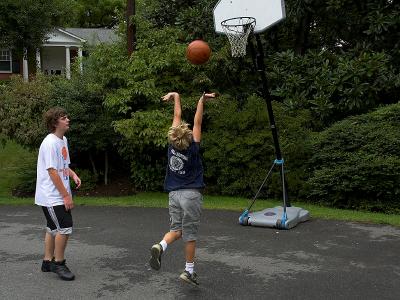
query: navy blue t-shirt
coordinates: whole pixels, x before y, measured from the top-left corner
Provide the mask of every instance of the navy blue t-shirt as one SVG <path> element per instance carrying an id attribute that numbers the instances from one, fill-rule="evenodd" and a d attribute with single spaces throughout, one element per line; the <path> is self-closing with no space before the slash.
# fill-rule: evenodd
<path id="1" fill-rule="evenodd" d="M 167 192 L 182 189 L 200 189 L 204 188 L 203 173 L 203 167 L 199 151 L 200 149 L 200 143 L 193 141 L 191 144 L 186 150 L 180 151 L 176 149 L 170 144 L 168 148 L 168 161 L 164 186 L 164 188 Z"/>

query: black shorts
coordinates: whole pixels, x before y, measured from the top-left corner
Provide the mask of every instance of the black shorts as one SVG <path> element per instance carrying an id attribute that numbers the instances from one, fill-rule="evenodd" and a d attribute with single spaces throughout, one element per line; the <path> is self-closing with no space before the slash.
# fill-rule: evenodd
<path id="1" fill-rule="evenodd" d="M 57 205 L 59 206 L 47 207 L 41 206 L 47 221 L 47 229 L 46 227 L 47 232 L 53 235 L 57 233 L 64 234 L 71 234 L 73 225 L 72 215 L 70 210 L 66 210 L 64 205 Z"/>

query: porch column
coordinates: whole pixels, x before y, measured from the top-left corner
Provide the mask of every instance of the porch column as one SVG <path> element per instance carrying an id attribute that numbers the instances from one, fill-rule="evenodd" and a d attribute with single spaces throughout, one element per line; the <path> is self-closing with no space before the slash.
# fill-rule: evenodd
<path id="1" fill-rule="evenodd" d="M 81 75 L 83 72 L 83 66 L 82 57 L 83 57 L 82 53 L 82 49 L 80 46 L 78 49 L 78 55 L 80 70 Z"/>
<path id="2" fill-rule="evenodd" d="M 66 47 L 66 66 L 65 70 L 66 78 L 69 79 L 71 78 L 70 65 L 70 47 Z"/>
<path id="3" fill-rule="evenodd" d="M 28 82 L 28 67 L 27 48 L 23 48 L 23 78 L 24 82 Z"/>
<path id="4" fill-rule="evenodd" d="M 40 52 L 40 48 L 37 48 L 36 51 L 36 66 L 37 70 L 35 71 L 40 72 L 41 70 L 41 61 Z"/>

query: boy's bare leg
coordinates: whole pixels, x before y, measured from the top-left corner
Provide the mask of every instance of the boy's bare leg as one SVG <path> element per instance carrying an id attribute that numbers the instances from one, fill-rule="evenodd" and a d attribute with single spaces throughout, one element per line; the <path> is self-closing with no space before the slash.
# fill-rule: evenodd
<path id="1" fill-rule="evenodd" d="M 182 235 L 182 231 L 169 231 L 164 235 L 163 239 L 160 243 L 153 245 L 150 251 L 151 251 L 151 257 L 149 261 L 150 266 L 155 270 L 159 270 L 161 267 L 161 256 L 164 250 L 166 249 L 167 245 L 172 243 L 177 240 L 181 238 Z"/>
<path id="2" fill-rule="evenodd" d="M 187 241 L 185 245 L 185 254 L 186 262 L 192 263 L 193 261 L 194 263 L 195 251 L 196 241 Z"/>
<path id="3" fill-rule="evenodd" d="M 55 239 L 51 234 L 46 232 L 45 239 L 45 253 L 44 260 L 49 261 L 51 261 L 52 260 L 54 256 L 55 244 Z"/>
<path id="4" fill-rule="evenodd" d="M 171 231 L 167 233 L 166 233 L 163 239 L 164 240 L 168 243 L 166 244 L 170 244 L 177 240 L 181 238 L 182 234 L 182 232 L 180 231 Z"/>
<path id="5" fill-rule="evenodd" d="M 74 280 L 75 276 L 69 269 L 66 265 L 65 262 L 64 255 L 68 239 L 69 239 L 69 235 L 57 233 L 56 237 L 55 238 L 55 254 L 54 271 L 61 279 L 71 281 L 69 280 Z"/>
<path id="6" fill-rule="evenodd" d="M 57 233 L 56 237 L 55 238 L 55 261 L 60 262 L 64 260 L 64 255 L 69 235 L 61 234 Z"/>
<path id="7" fill-rule="evenodd" d="M 180 279 L 184 280 L 184 281 L 193 285 L 198 286 L 199 284 L 197 280 L 197 275 L 194 271 L 194 263 L 195 251 L 196 241 L 189 241 L 185 243 L 185 256 L 186 260 L 185 267 L 185 271 L 180 275 Z"/>

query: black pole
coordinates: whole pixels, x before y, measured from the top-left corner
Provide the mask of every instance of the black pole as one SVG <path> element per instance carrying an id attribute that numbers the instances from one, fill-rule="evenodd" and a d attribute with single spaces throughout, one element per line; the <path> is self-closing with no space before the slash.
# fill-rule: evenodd
<path id="1" fill-rule="evenodd" d="M 256 56 L 257 70 L 261 79 L 262 87 L 262 94 L 267 106 L 268 115 L 269 117 L 270 127 L 272 134 L 275 148 L 276 156 L 277 160 L 282 160 L 282 157 L 279 142 L 273 111 L 272 106 L 272 101 L 271 96 L 269 92 L 265 70 L 263 48 L 259 34 L 255 34 L 258 50 Z"/>
<path id="2" fill-rule="evenodd" d="M 262 43 L 259 34 L 255 34 L 257 45 L 256 63 L 257 71 L 260 77 L 262 85 L 262 94 L 267 106 L 268 113 L 270 126 L 271 131 L 275 148 L 276 158 L 275 164 L 281 165 L 281 169 L 279 167 L 280 175 L 283 185 L 283 192 L 284 210 L 286 214 L 286 206 L 290 207 L 291 205 L 288 199 L 287 189 L 286 184 L 283 164 L 284 164 L 282 157 L 277 130 L 274 117 L 272 105 L 272 98 L 269 91 L 267 80 L 263 52 L 264 54 Z"/>

